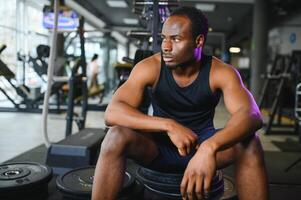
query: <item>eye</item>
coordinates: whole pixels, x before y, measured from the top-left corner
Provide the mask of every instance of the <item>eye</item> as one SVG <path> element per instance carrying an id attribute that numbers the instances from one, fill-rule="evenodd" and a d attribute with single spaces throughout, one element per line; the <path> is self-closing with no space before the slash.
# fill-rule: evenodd
<path id="1" fill-rule="evenodd" d="M 180 42 L 180 40 L 181 39 L 177 38 L 172 39 L 176 42 Z"/>

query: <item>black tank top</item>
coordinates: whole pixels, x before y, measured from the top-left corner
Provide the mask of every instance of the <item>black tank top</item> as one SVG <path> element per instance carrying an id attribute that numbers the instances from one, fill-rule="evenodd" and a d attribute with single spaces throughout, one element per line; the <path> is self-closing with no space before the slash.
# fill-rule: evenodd
<path id="1" fill-rule="evenodd" d="M 220 93 L 219 91 L 212 93 L 209 83 L 209 76 L 212 60 L 212 56 L 203 55 L 202 58 L 200 71 L 196 79 L 190 84 L 184 87 L 180 87 L 173 78 L 172 72 L 165 64 L 165 63 L 161 57 L 161 65 L 160 76 L 156 86 L 152 93 L 153 116 L 156 116 L 174 119 L 179 123 L 187 127 L 196 132 L 208 127 L 213 127 L 213 119 L 216 105 L 218 104 L 220 97 Z"/>

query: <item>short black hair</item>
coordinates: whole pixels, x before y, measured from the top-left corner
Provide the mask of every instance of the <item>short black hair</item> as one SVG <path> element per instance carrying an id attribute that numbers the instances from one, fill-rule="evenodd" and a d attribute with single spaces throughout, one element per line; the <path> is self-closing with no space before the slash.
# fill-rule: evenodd
<path id="1" fill-rule="evenodd" d="M 91 61 L 93 61 L 97 59 L 98 58 L 98 54 L 95 53 L 92 58 Z"/>
<path id="2" fill-rule="evenodd" d="M 208 20 L 206 16 L 204 15 L 202 11 L 194 7 L 182 6 L 184 7 L 180 7 L 173 11 L 170 16 L 184 16 L 188 17 L 191 22 L 191 29 L 193 38 L 195 38 L 199 35 L 202 34 L 204 37 L 205 41 L 206 41 L 208 30 Z"/>

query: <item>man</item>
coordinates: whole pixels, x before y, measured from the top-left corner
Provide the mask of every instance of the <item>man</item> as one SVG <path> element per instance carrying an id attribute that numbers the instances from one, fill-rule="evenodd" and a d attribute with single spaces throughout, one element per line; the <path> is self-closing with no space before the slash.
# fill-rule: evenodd
<path id="1" fill-rule="evenodd" d="M 234 164 L 238 195 L 240 200 L 253 199 L 259 200 L 268 198 L 267 185 L 267 179 L 261 146 L 255 131 L 262 127 L 262 121 L 260 112 L 252 96 L 243 85 L 240 76 L 234 68 L 211 56 L 207 56 L 202 53 L 208 30 L 207 18 L 198 10 L 190 7 L 182 7 L 175 11 L 165 22 L 162 29 L 162 52 L 143 60 L 136 65 L 129 78 L 115 93 L 105 113 L 105 123 L 111 127 L 103 142 L 95 173 L 92 196 L 92 200 L 116 199 L 123 182 L 126 158 L 134 159 L 140 164 L 152 169 L 164 171 L 171 170 L 185 172 L 180 187 L 183 199 L 200 199 L 208 197 L 211 181 L 216 169 Z M 220 130 L 215 130 L 213 126 L 214 110 L 222 93 L 224 102 L 231 116 L 225 127 Z M 152 103 L 154 111 L 153 117 L 143 114 L 137 109 L 142 100 L 143 91 L 148 86 L 152 87 Z"/>

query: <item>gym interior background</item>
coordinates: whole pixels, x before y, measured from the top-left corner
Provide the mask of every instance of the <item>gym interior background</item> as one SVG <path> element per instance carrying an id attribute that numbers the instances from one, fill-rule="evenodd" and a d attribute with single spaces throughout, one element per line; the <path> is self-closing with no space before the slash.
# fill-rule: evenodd
<path id="1" fill-rule="evenodd" d="M 86 166 L 95 164 L 98 146 L 105 134 L 104 111 L 114 92 L 127 78 L 134 64 L 160 49 L 160 31 L 162 23 L 171 11 L 180 5 L 194 6 L 202 10 L 208 18 L 210 27 L 205 52 L 211 54 L 236 67 L 240 73 L 247 88 L 251 90 L 264 116 L 264 127 L 259 131 L 264 150 L 269 179 L 271 199 L 301 199 L 301 132 L 299 127 L 301 123 L 301 10 L 300 1 L 296 0 L 172 0 L 161 1 L 141 0 L 70 0 L 58 1 L 58 31 L 53 31 L 55 15 L 55 1 L 41 0 L 0 0 L 0 164 L 0 199 L 52 199 L 75 198 L 89 199 L 90 176 L 86 177 L 85 187 L 75 186 L 78 190 L 71 194 L 64 182 L 64 172 L 80 167 L 90 173 L 94 169 Z M 229 117 L 222 102 L 216 109 L 215 127 L 223 127 Z M 53 77 L 49 79 L 49 72 L 51 45 L 55 45 Z M 137 184 L 127 188 L 126 193 L 141 192 L 143 185 L 137 180 L 128 183 Z M 91 60 L 95 53 L 99 57 L 94 63 L 97 72 L 94 80 Z M 32 191 L 40 182 L 44 184 L 38 195 L 32 197 Z M 133 165 L 129 171 L 129 179 L 133 180 L 136 176 Z M 71 183 L 78 186 L 84 178 L 78 178 Z M 227 168 L 224 173 L 231 178 L 232 170 Z M 32 177 L 28 174 L 38 174 L 42 177 Z M 53 87 L 47 89 L 50 79 Z M 89 137 L 89 141 L 81 141 L 84 137 Z M 57 37 L 53 44 L 53 36 L 56 32 Z M 47 110 L 43 105 L 47 101 Z M 96 79 L 96 84 L 91 83 Z M 234 186 L 234 181 L 229 179 Z"/>

